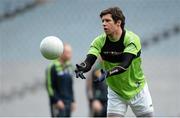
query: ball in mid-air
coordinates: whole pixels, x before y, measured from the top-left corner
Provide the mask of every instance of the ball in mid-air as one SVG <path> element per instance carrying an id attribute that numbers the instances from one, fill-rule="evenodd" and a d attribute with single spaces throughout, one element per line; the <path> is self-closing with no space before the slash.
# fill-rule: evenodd
<path id="1" fill-rule="evenodd" d="M 64 49 L 63 44 L 63 43 L 58 37 L 52 36 L 48 36 L 46 37 L 41 41 L 40 45 L 40 49 L 41 53 L 46 59 L 51 60 L 57 59 L 62 54 Z"/>

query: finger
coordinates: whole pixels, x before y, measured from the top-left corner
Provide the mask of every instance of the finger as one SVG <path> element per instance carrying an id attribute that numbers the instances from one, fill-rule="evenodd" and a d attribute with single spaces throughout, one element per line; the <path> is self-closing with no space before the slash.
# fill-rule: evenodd
<path id="1" fill-rule="evenodd" d="M 84 76 L 82 71 L 79 72 L 79 77 L 82 79 L 86 79 Z"/>
<path id="2" fill-rule="evenodd" d="M 80 65 L 76 64 L 77 69 L 81 67 Z"/>
<path id="3" fill-rule="evenodd" d="M 82 71 L 79 75 L 82 79 L 86 79 L 84 75 L 83 76 L 83 72 Z"/>
<path id="4" fill-rule="evenodd" d="M 79 78 L 80 76 L 80 72 L 77 72 L 76 74 L 76 78 Z"/>
<path id="5" fill-rule="evenodd" d="M 79 77 L 77 73 L 76 74 L 76 78 L 78 78 Z"/>
<path id="6" fill-rule="evenodd" d="M 76 69 L 75 72 L 76 78 L 80 77 L 79 76 L 79 73 Z"/>

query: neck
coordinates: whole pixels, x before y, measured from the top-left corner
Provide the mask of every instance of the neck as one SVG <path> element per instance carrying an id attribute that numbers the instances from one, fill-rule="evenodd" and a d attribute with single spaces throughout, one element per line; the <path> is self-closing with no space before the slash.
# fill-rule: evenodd
<path id="1" fill-rule="evenodd" d="M 114 41 L 118 41 L 122 35 L 122 29 L 120 28 L 113 33 L 114 34 L 108 35 L 108 37 Z"/>
<path id="2" fill-rule="evenodd" d="M 62 64 L 66 61 L 64 59 L 60 58 L 59 60 Z"/>

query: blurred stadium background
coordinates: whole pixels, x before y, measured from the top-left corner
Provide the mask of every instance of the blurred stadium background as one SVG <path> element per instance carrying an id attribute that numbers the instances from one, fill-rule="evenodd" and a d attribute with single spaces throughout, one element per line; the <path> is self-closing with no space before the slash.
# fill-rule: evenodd
<path id="1" fill-rule="evenodd" d="M 71 44 L 73 48 L 73 64 L 78 63 L 84 59 L 90 43 L 99 33 L 103 32 L 99 15 L 101 10 L 111 6 L 120 6 L 124 12 L 126 17 L 126 27 L 139 35 L 143 46 L 142 53 L 144 73 L 145 73 L 149 83 L 149 87 L 152 95 L 155 111 L 155 116 L 165 116 L 169 117 L 174 116 L 180 116 L 180 89 L 179 85 L 180 81 L 180 65 L 179 61 L 180 57 L 180 1 L 178 0 L 95 0 L 0 0 L 0 116 L 25 116 L 49 116 L 48 98 L 44 84 L 45 78 L 45 69 L 50 61 L 45 60 L 41 55 L 39 51 L 39 45 L 41 40 L 46 36 L 53 35 L 60 37 L 63 41 Z M 73 114 L 73 116 L 88 116 L 88 106 L 86 98 L 85 81 L 78 79 L 74 79 L 75 96 L 77 103 L 77 109 Z M 134 116 L 129 108 L 127 116 Z"/>

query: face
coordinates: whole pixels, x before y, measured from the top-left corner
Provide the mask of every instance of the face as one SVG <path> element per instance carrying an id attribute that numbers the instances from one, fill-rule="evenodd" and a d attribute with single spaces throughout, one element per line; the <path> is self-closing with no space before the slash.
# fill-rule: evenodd
<path id="1" fill-rule="evenodd" d="M 70 46 L 66 44 L 64 46 L 64 51 L 62 56 L 60 57 L 65 61 L 67 61 L 71 59 L 72 55 L 72 50 Z"/>
<path id="2" fill-rule="evenodd" d="M 115 23 L 111 16 L 111 14 L 107 14 L 103 16 L 101 17 L 103 18 L 101 18 L 104 31 L 107 35 L 113 35 L 120 27 L 120 22 Z"/>

